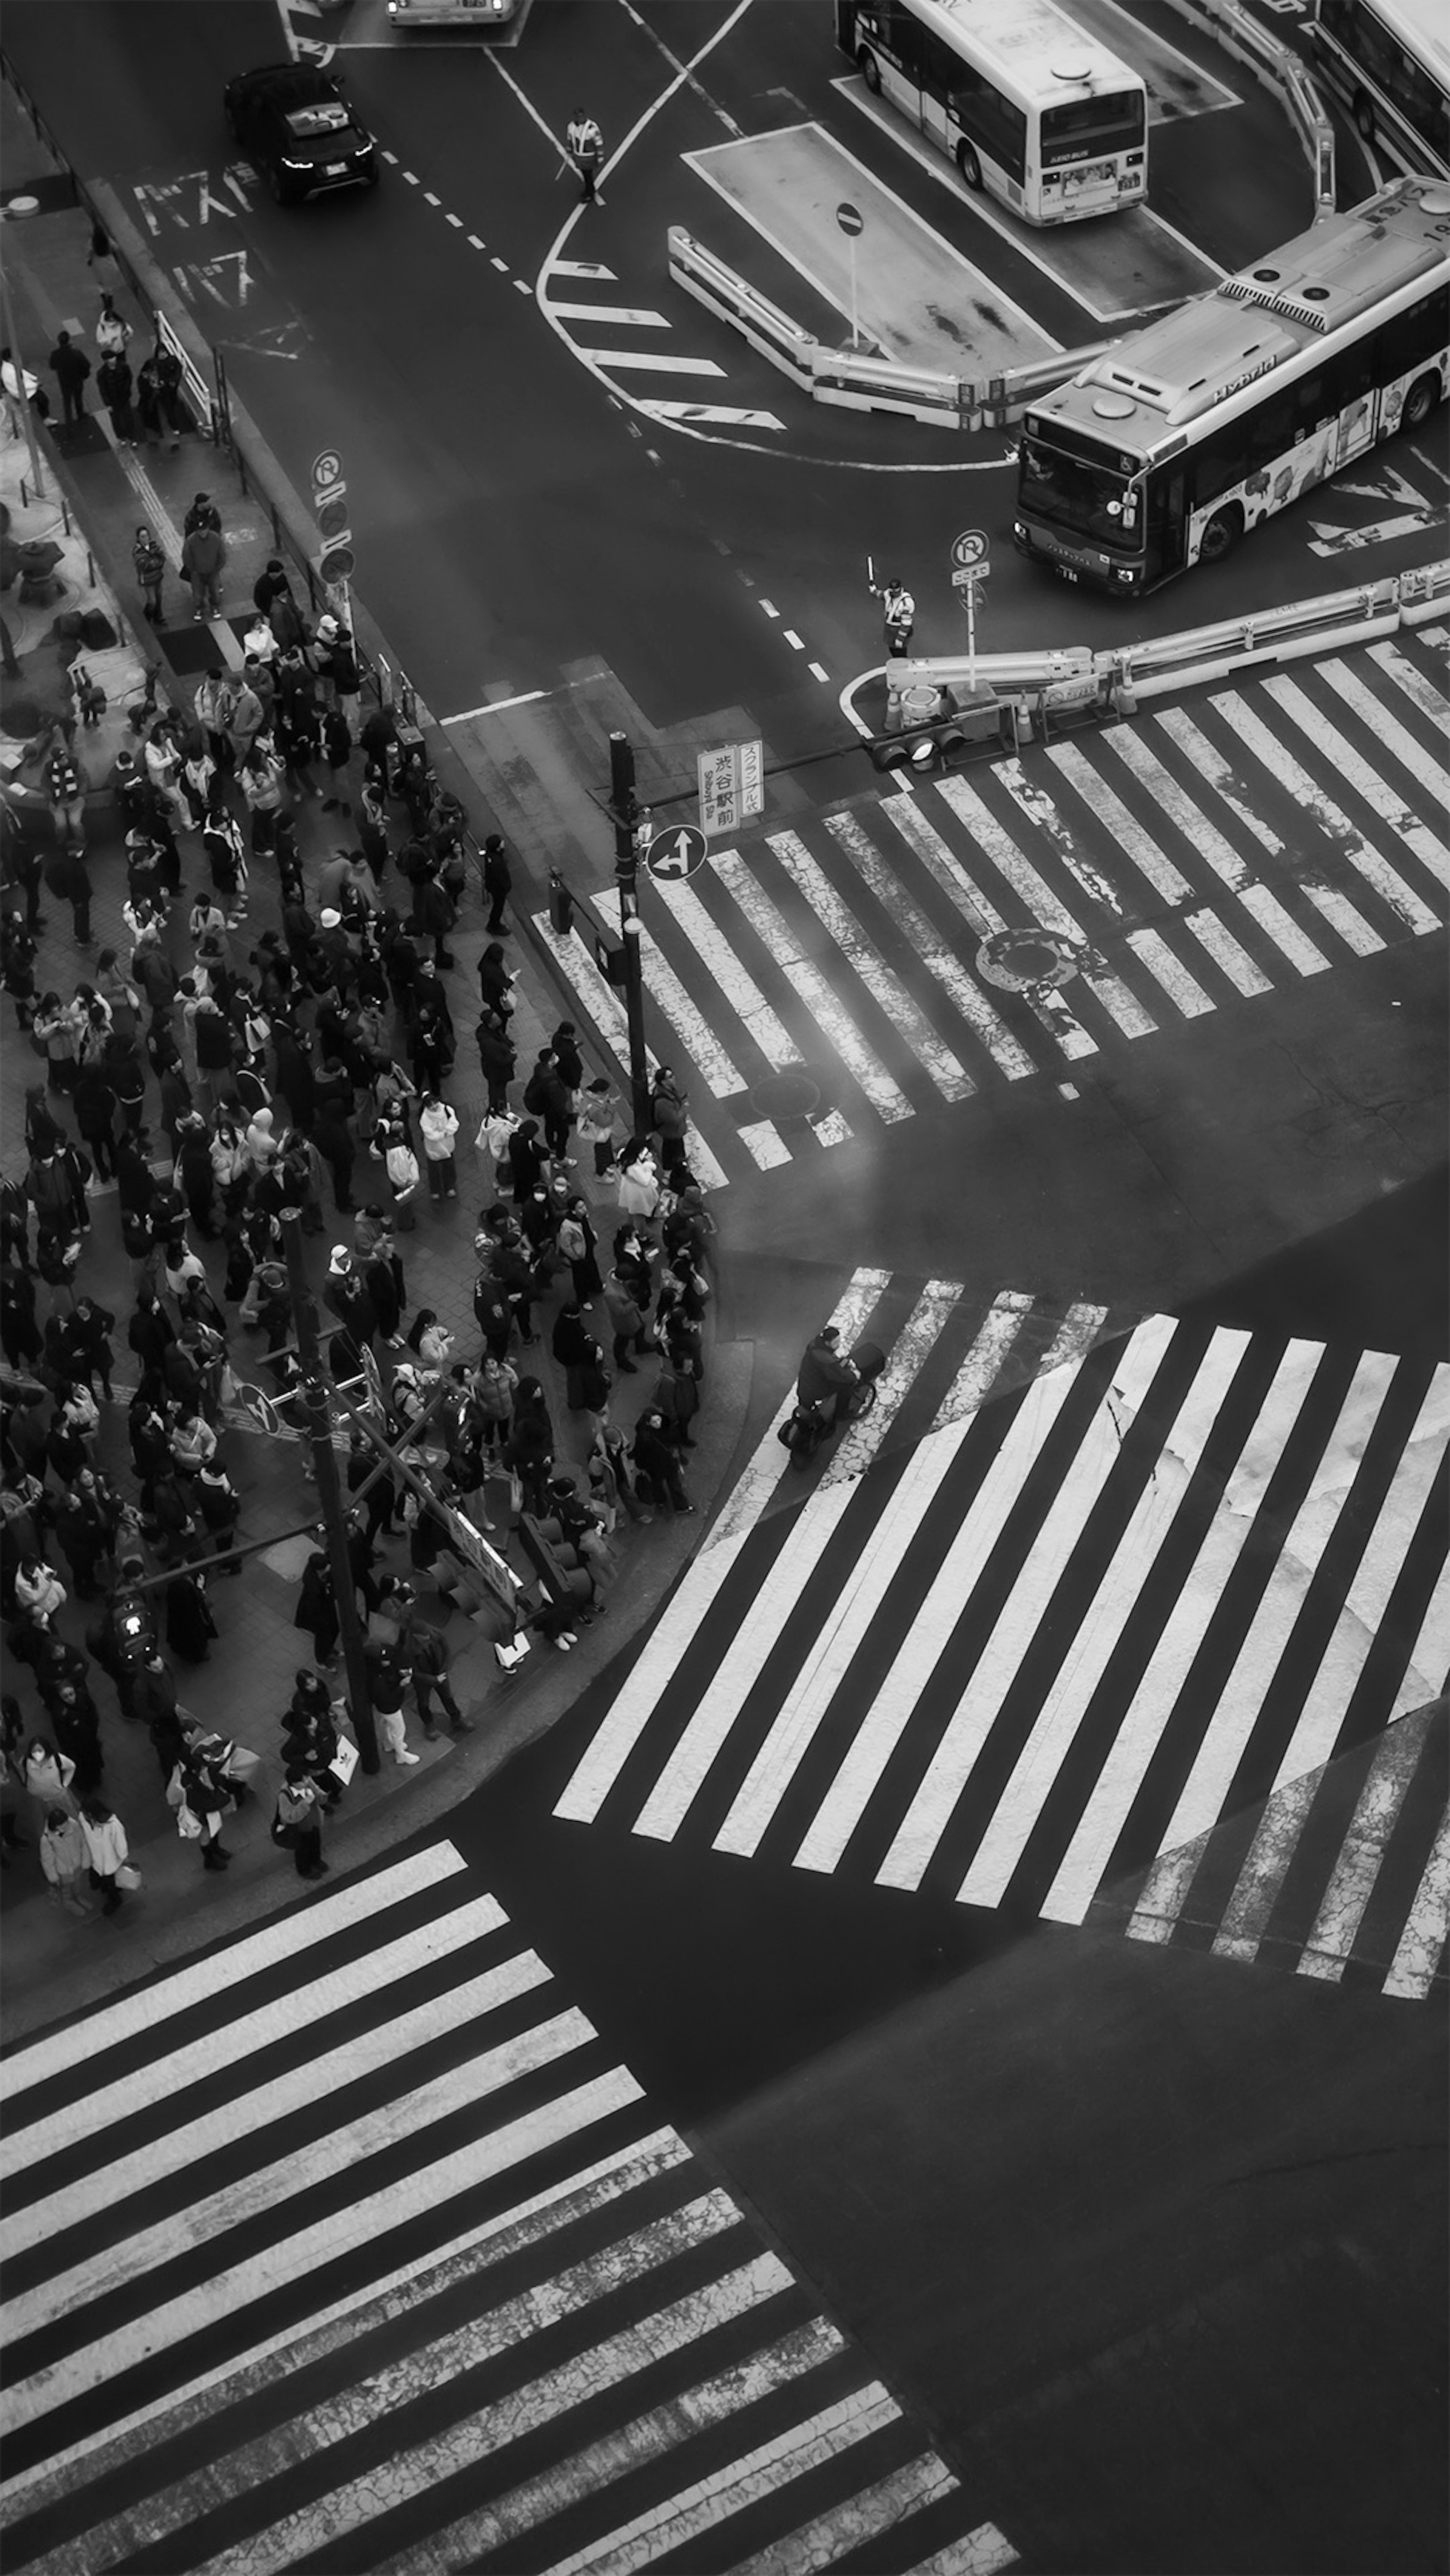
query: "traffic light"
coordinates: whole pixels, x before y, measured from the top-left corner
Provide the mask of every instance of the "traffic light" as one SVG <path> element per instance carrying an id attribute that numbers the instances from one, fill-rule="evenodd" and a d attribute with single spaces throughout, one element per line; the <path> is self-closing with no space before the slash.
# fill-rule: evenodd
<path id="1" fill-rule="evenodd" d="M 635 767 L 632 746 L 623 732 L 612 732 L 609 737 L 611 794 L 609 808 L 614 825 L 616 878 L 622 884 L 632 883 L 638 856 L 635 831 L 638 809 L 635 791 Z"/>

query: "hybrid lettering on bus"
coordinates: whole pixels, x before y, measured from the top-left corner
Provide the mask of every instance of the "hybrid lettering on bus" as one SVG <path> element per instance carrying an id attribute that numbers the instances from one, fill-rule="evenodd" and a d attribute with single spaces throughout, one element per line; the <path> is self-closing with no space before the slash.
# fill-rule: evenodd
<path id="1" fill-rule="evenodd" d="M 1143 79 L 1046 0 L 836 0 L 836 42 L 858 67 L 869 89 L 886 98 L 954 159 L 967 187 L 992 194 L 1030 223 L 1044 226 L 1099 215 L 1143 200 L 1147 182 L 1146 91 Z"/>
<path id="2" fill-rule="evenodd" d="M 1450 178 L 1450 26 L 1443 0 L 1319 0 L 1311 33 L 1317 77 L 1343 101 L 1365 141 L 1405 173 Z"/>
<path id="3" fill-rule="evenodd" d="M 1334 216 L 1116 347 L 1032 407 L 1022 424 L 1015 543 L 1068 579 L 1123 593 L 1143 593 L 1195 563 L 1219 561 L 1253 527 L 1396 431 L 1419 426 L 1444 397 L 1450 356 L 1450 186 L 1405 177 L 1351 211 Z"/>

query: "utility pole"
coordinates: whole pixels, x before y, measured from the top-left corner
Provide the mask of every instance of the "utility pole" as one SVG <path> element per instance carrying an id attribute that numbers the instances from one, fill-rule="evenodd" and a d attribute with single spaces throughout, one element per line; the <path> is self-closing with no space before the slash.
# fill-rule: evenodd
<path id="1" fill-rule="evenodd" d="M 381 1766 L 369 1686 L 363 1632 L 357 1609 L 353 1571 L 347 1548 L 347 1512 L 331 1438 L 331 1422 L 315 1306 L 305 1270 L 299 1209 L 284 1207 L 280 1212 L 300 1373 L 300 1407 L 313 1462 L 343 1650 L 351 1712 L 363 1771 L 375 1776 Z"/>
<path id="2" fill-rule="evenodd" d="M 635 1134 L 647 1135 L 649 1118 L 649 1081 L 644 1029 L 641 948 L 642 926 L 638 903 L 638 825 L 642 815 L 635 793 L 634 755 L 626 734 L 614 730 L 609 736 L 611 791 L 609 808 L 615 832 L 615 876 L 620 908 L 623 983 L 629 1046 L 629 1072 Z"/>
<path id="3" fill-rule="evenodd" d="M 45 480 L 30 399 L 26 391 L 26 373 L 16 336 L 13 311 L 7 286 L 0 280 L 0 323 L 14 370 L 17 390 L 15 398 L 26 440 L 33 488 L 37 498 L 47 497 Z"/>

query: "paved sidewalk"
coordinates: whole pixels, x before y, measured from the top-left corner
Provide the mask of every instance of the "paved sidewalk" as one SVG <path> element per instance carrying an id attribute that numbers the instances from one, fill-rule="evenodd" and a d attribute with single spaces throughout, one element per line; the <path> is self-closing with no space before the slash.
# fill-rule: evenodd
<path id="1" fill-rule="evenodd" d="M 305 1539 L 291 1538 L 251 1559 L 242 1578 L 212 1587 L 220 1634 L 201 1667 L 173 1661 L 184 1703 L 265 1757 L 255 1796 L 227 1829 L 232 1871 L 212 1877 L 178 1840 L 146 1732 L 120 1719 L 111 1685 L 96 1668 L 109 1800 L 123 1819 L 146 1885 L 112 1918 L 80 1922 L 47 1902 L 35 1849 L 35 1819 L 20 1820 L 31 1848 L 6 1855 L 0 1888 L 4 1941 L 0 2041 L 7 2044 L 304 1893 L 267 1831 L 280 1772 L 277 1721 L 309 1643 L 291 1620 Z M 101 728 L 81 738 L 93 791 L 86 821 L 95 946 L 76 946 L 65 906 L 51 903 L 37 963 L 38 986 L 68 992 L 108 945 L 126 956 L 124 852 L 103 784 L 142 691 L 152 630 L 141 625 L 129 558 L 136 524 L 147 518 L 175 563 L 181 518 L 197 489 L 210 490 L 223 513 L 229 553 L 223 618 L 198 626 L 179 575 L 166 581 L 159 646 L 161 692 L 187 708 L 199 674 L 215 658 L 239 667 L 252 583 L 272 546 L 262 512 L 238 496 L 227 461 L 201 440 L 118 453 L 91 386 L 88 420 L 60 440 L 43 434 L 45 498 L 21 492 L 30 467 L 23 439 L 0 439 L 0 490 L 22 535 L 47 531 L 68 509 L 76 534 L 64 536 L 66 595 L 49 610 L 6 611 L 21 667 L 0 698 L 0 727 L 11 743 L 31 728 L 33 703 L 66 705 L 64 665 L 49 634 L 56 608 L 100 606 L 119 636 L 112 654 L 85 657 L 109 693 Z M 707 1358 L 706 1403 L 689 1480 L 702 1517 L 659 1520 L 625 1538 L 608 1612 L 566 1657 L 539 1642 L 516 1681 L 501 1681 L 492 1654 L 493 1621 L 448 1620 L 456 1689 L 477 1723 L 472 1738 L 431 1743 L 409 1722 L 422 1767 L 354 1780 L 325 1845 L 335 1874 L 432 1822 L 561 1714 L 653 1613 L 695 1546 L 731 1467 L 751 1389 L 749 1348 L 717 1345 Z M 54 393 L 43 360 L 66 326 L 95 360 L 96 277 L 85 263 L 90 228 L 79 209 L 55 205 L 44 158 L 7 92 L 0 99 L 7 197 L 35 178 L 44 210 L 6 228 L 8 280 L 21 352 Z M 469 1184 L 469 1153 L 485 1100 L 472 1049 L 483 910 L 474 884 L 452 943 L 459 964 L 444 977 L 460 1041 L 448 1093 L 460 1115 L 460 1199 L 421 1211 L 417 1232 L 401 1239 L 411 1311 L 426 1302 L 454 1329 L 460 1354 L 474 1351 L 472 1232 L 489 1190 Z M 117 1316 L 117 1405 L 104 1409 L 101 1464 L 131 1491 L 123 1389 L 135 1372 L 123 1340 L 138 1268 L 124 1254 L 113 1187 L 97 1190 L 78 1284 Z M 299 1444 L 230 1426 L 222 1454 L 243 1498 L 242 1541 L 293 1530 L 316 1509 Z M 513 954 L 522 971 L 514 1027 L 522 1069 L 567 1009 L 567 997 L 524 920 L 531 889 L 518 884 Z M 23 1089 L 40 1070 L 7 1010 L 0 1146 L 7 1174 L 24 1170 Z M 547 1311 L 539 1345 L 524 1356 L 545 1384 L 563 1463 L 582 1459 L 588 1438 L 564 1407 L 562 1378 L 547 1354 Z M 307 877 L 349 834 L 345 822 L 309 805 L 298 816 Z M 278 918 L 275 890 L 258 867 L 239 951 Z M 651 1393 L 653 1364 L 617 1387 L 612 1410 L 628 1431 Z M 494 812 L 475 780 L 460 784 L 476 835 L 494 827 Z M 150 345 L 148 320 L 119 287 L 115 302 L 134 326 L 133 363 Z M 581 1169 L 604 1239 L 617 1220 L 612 1190 L 597 1191 Z M 96 1606 L 69 1602 L 58 1625 L 79 1644 Z M 244 1376 L 257 1342 L 232 1323 L 232 1360 Z M 28 1722 L 44 1720 L 27 1678 L 11 1673 Z M 333 1235 L 332 1221 L 309 1249 L 319 1279 Z M 220 1247 L 197 1245 L 219 1290 Z M 507 1516 L 501 1486 L 489 1493 L 495 1520 Z M 199 848 L 183 838 L 184 884 Z M 403 1544 L 391 1544 L 383 1560 L 401 1564 Z M 616 1070 L 589 1048 L 590 1069 Z"/>

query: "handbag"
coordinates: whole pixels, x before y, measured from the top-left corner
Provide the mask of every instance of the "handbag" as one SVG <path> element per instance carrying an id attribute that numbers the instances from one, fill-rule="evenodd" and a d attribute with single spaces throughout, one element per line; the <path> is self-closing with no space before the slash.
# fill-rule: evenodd
<path id="1" fill-rule="evenodd" d="M 122 1863 L 114 1874 L 116 1886 L 126 1892 L 134 1892 L 140 1889 L 144 1883 L 141 1871 L 128 1861 Z"/>
<path id="2" fill-rule="evenodd" d="M 285 1848 L 294 1848 L 298 1840 L 298 1828 L 296 1824 L 283 1820 L 279 1804 L 271 1825 L 271 1837 L 275 1844 Z"/>
<path id="3" fill-rule="evenodd" d="M 358 1766 L 359 1752 L 357 1745 L 348 1737 L 339 1735 L 336 1752 L 329 1766 L 331 1773 L 345 1786 L 349 1784 Z"/>
<path id="4" fill-rule="evenodd" d="M 183 1800 L 177 1811 L 177 1827 L 180 1838 L 187 1840 L 200 1840 L 203 1836 L 204 1828 L 201 1820 Z"/>

